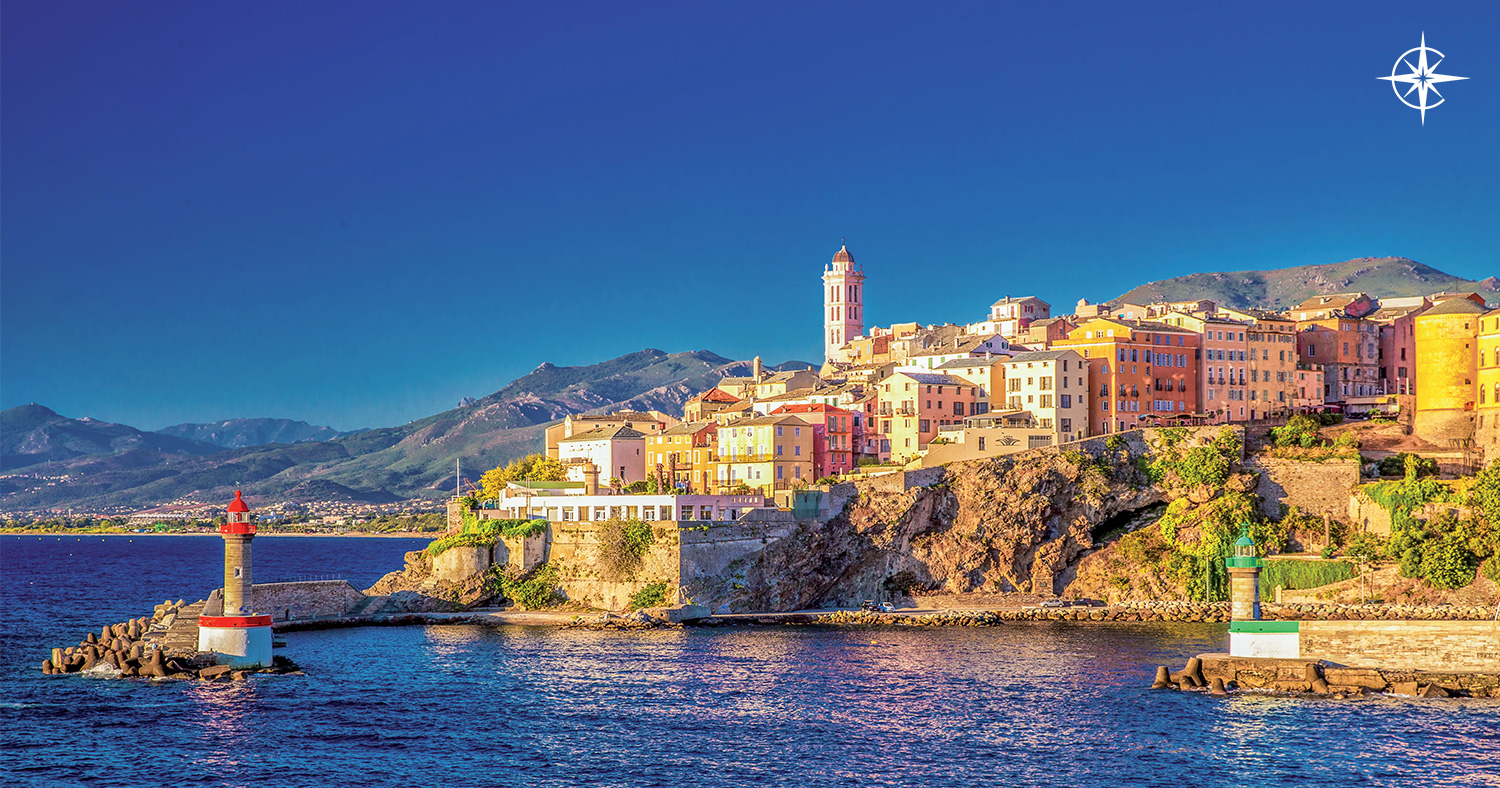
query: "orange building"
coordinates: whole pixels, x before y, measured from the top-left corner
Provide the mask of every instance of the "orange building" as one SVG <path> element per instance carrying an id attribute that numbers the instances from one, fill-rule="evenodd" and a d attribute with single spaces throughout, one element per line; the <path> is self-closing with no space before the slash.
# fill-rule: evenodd
<path id="1" fill-rule="evenodd" d="M 1379 326 L 1367 319 L 1333 315 L 1328 317 L 1298 321 L 1297 348 L 1300 362 L 1322 366 L 1324 373 L 1325 401 L 1331 404 L 1344 402 L 1348 397 L 1363 397 L 1386 393 L 1380 377 Z"/>
<path id="2" fill-rule="evenodd" d="M 1089 435 L 1095 435 L 1126 430 L 1201 413 L 1199 400 L 1200 334 L 1190 330 L 1160 323 L 1140 322 L 1109 318 L 1083 319 L 1066 339 L 1053 343 L 1057 349 L 1074 349 L 1087 360 L 1091 403 L 1089 407 Z"/>

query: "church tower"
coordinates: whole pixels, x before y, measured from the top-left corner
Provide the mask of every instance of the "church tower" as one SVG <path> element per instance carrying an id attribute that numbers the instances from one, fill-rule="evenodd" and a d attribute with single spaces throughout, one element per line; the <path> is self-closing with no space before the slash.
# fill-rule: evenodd
<path id="1" fill-rule="evenodd" d="M 823 272 L 825 304 L 824 314 L 825 322 L 825 361 L 843 361 L 841 349 L 846 342 L 863 334 L 864 322 L 862 298 L 864 276 L 844 244 Z"/>

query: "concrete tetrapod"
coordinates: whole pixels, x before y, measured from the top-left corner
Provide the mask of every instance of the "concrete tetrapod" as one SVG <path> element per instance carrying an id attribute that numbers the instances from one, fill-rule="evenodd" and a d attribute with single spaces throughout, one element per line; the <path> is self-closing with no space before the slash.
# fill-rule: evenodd
<path id="1" fill-rule="evenodd" d="M 1169 669 L 1165 666 L 1159 666 L 1156 671 L 1155 678 L 1152 685 L 1152 689 L 1162 689 L 1170 687 L 1173 683 L 1170 676 Z"/>
<path id="2" fill-rule="evenodd" d="M 1209 694 L 1214 695 L 1228 695 L 1222 678 L 1215 677 L 1212 681 L 1209 691 Z"/>

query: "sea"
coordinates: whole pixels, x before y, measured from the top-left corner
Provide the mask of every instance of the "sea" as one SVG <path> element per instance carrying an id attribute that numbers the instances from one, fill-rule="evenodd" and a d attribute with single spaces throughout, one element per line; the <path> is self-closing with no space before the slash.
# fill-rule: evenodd
<path id="1" fill-rule="evenodd" d="M 1341 701 L 1245 694 L 1226 697 L 1148 689 L 1157 664 L 1178 668 L 1193 654 L 1226 648 L 1223 624 L 1021 623 L 989 628 L 898 628 L 749 627 L 613 632 L 462 625 L 363 628 L 289 633 L 283 650 L 307 672 L 305 676 L 256 676 L 241 685 L 42 675 L 39 667 L 53 646 L 73 644 L 102 625 L 145 614 L 163 600 L 204 598 L 220 577 L 222 543 L 206 536 L 0 536 L 0 784 L 11 786 L 1104 786 L 1500 786 L 1500 700 L 1377 698 Z M 253 545 L 257 579 L 341 575 L 363 588 L 402 564 L 402 555 L 424 541 L 389 538 L 263 536 Z"/>

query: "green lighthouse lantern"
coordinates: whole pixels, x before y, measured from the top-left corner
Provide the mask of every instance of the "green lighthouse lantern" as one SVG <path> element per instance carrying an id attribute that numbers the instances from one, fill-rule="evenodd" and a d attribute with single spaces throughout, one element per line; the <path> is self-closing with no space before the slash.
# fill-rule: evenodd
<path id="1" fill-rule="evenodd" d="M 1259 574 L 1261 566 L 1256 545 L 1249 535 L 1248 523 L 1243 529 L 1242 534 L 1233 547 L 1233 554 L 1225 560 L 1230 577 L 1231 618 L 1236 621 L 1260 619 L 1259 588 Z"/>
<path id="2" fill-rule="evenodd" d="M 1232 568 L 1238 567 L 1247 568 L 1260 566 L 1256 545 L 1249 536 L 1248 527 L 1245 528 L 1233 547 L 1233 555 L 1226 560 L 1227 567 Z"/>

